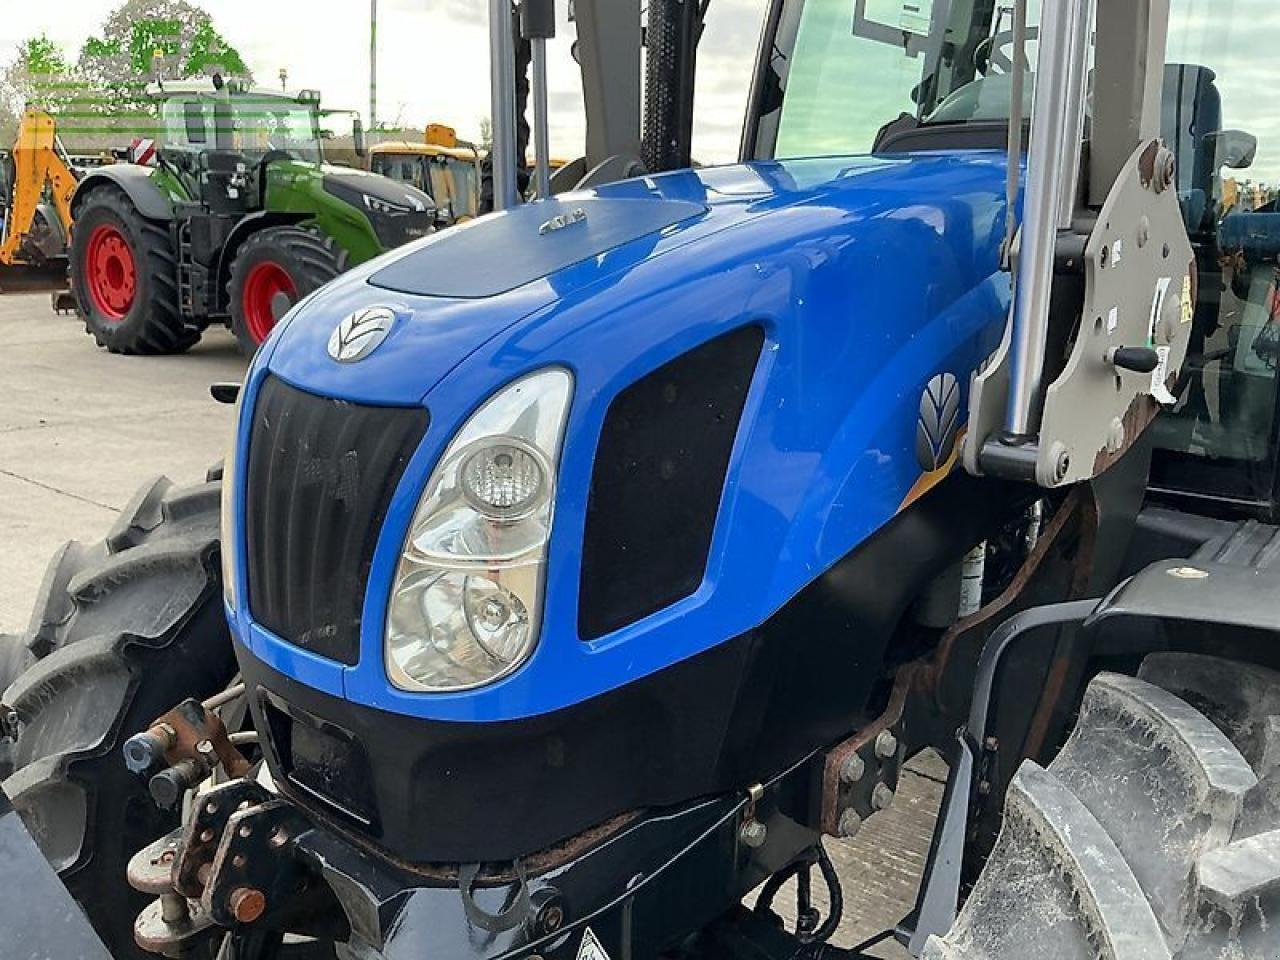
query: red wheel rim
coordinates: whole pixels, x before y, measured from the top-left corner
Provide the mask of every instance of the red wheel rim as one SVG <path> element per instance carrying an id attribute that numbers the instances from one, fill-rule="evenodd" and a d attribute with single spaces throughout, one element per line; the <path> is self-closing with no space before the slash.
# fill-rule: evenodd
<path id="1" fill-rule="evenodd" d="M 244 283 L 242 297 L 242 308 L 247 331 L 256 344 L 260 344 L 266 339 L 278 319 L 272 309 L 277 295 L 284 294 L 291 305 L 296 299 L 296 288 L 292 279 L 285 269 L 273 262 L 262 262 L 251 267 Z"/>
<path id="2" fill-rule="evenodd" d="M 95 227 L 88 239 L 86 261 L 86 279 L 89 293 L 95 307 L 109 322 L 118 323 L 127 317 L 133 305 L 137 287 L 137 270 L 132 248 L 119 228 L 109 223 Z"/>

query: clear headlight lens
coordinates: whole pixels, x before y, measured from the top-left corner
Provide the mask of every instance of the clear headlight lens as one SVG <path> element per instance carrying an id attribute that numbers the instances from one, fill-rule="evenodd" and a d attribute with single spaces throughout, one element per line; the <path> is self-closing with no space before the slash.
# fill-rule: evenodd
<path id="1" fill-rule="evenodd" d="M 532 374 L 504 388 L 471 417 L 450 444 L 428 482 L 406 537 L 389 604 L 385 645 L 388 674 L 395 685 L 406 690 L 439 692 L 465 689 L 495 681 L 518 667 L 531 653 L 539 633 L 547 546 L 552 522 L 556 475 L 572 384 L 569 372 L 555 367 Z"/>

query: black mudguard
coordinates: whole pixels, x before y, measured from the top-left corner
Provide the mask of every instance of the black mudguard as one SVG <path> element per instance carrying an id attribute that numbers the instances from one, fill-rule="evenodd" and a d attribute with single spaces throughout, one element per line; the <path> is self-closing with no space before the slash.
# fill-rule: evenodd
<path id="1" fill-rule="evenodd" d="M 110 183 L 124 192 L 141 215 L 150 220 L 169 221 L 175 218 L 172 200 L 151 180 L 152 168 L 128 163 L 117 163 L 93 169 L 80 180 L 71 199 L 72 215 L 78 214 L 80 204 L 90 192 Z"/>
<path id="2" fill-rule="evenodd" d="M 0 960 L 112 960 L 108 950 L 94 932 L 83 912 L 40 851 L 4 792 L 0 789 L 0 891 L 0 929 L 4 935 L 0 940 Z"/>

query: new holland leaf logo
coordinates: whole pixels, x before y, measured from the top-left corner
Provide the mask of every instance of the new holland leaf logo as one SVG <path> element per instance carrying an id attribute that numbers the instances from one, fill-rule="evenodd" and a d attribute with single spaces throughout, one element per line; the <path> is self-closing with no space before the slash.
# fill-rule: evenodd
<path id="1" fill-rule="evenodd" d="M 327 352 L 333 360 L 344 363 L 352 363 L 363 359 L 370 354 L 384 341 L 395 321 L 395 312 L 388 307 L 376 306 L 358 310 L 345 317 L 333 331 L 328 342 Z"/>

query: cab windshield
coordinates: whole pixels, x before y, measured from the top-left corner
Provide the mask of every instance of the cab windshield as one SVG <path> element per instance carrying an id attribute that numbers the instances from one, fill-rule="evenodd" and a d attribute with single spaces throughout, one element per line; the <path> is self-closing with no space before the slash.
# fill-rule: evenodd
<path id="1" fill-rule="evenodd" d="M 929 0 L 785 0 L 764 87 L 773 93 L 761 107 L 754 152 L 758 158 L 864 154 L 873 151 L 883 130 L 891 124 L 926 125 L 1008 121 L 1013 59 L 1013 24 L 1009 6 L 986 0 L 960 4 Z M 1029 68 L 1034 71 L 1039 3 L 1030 0 L 1026 55 Z M 1030 112 L 1032 83 L 1025 84 L 1025 111 Z"/>
<path id="2" fill-rule="evenodd" d="M 199 95 L 168 99 L 162 106 L 166 148 L 191 151 L 226 150 L 243 154 L 250 159 L 260 158 L 270 152 L 282 152 L 305 162 L 319 162 L 322 156 L 316 112 L 311 106 L 290 99 L 241 95 L 226 97 Z"/>
<path id="3" fill-rule="evenodd" d="M 451 157 L 433 158 L 429 168 L 431 187 L 430 192 L 438 207 L 447 206 L 453 217 L 476 214 L 475 199 L 477 188 L 475 164 L 467 161 Z"/>
<path id="4" fill-rule="evenodd" d="M 415 186 L 432 197 L 442 218 L 449 221 L 463 216 L 475 216 L 477 212 L 478 184 L 475 165 L 473 161 L 443 154 L 378 152 L 373 155 L 371 171 Z"/>

